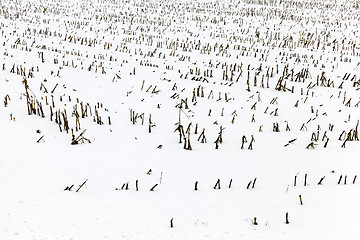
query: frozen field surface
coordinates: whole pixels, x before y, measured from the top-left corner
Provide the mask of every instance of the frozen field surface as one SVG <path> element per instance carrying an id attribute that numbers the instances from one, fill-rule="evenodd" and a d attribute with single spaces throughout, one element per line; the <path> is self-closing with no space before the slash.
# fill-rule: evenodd
<path id="1" fill-rule="evenodd" d="M 0 240 L 23 240 L 162 239 L 217 240 L 221 239 L 360 240 L 360 153 L 359 132 L 360 106 L 360 2 L 353 0 L 247 0 L 241 1 L 169 0 L 71 0 L 51 1 L 29 0 L 1 0 L 0 5 L 0 208 Z"/>

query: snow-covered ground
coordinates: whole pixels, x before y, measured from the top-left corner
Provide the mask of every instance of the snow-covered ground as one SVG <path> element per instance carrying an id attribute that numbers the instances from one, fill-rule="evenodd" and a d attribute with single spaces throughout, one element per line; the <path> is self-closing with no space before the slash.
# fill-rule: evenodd
<path id="1" fill-rule="evenodd" d="M 74 239 L 290 239 L 359 239 L 360 175 L 358 126 L 360 117 L 360 7 L 358 1 L 255 0 L 237 1 L 178 1 L 136 0 L 132 1 L 80 0 L 42 1 L 36 0 L 0 1 L 0 97 L 3 101 L 0 107 L 0 239 Z"/>

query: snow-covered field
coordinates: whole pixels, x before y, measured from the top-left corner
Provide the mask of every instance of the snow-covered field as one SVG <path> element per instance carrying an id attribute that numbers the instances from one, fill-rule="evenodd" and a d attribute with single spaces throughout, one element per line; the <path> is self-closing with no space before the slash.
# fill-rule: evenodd
<path id="1" fill-rule="evenodd" d="M 0 5 L 0 97 L 3 102 L 0 107 L 0 239 L 52 240 L 127 239 L 360 239 L 360 178 L 360 148 L 358 130 L 360 115 L 360 1 L 260 0 L 229 1 L 85 0 L 42 1 L 38 0 L 1 0 Z"/>

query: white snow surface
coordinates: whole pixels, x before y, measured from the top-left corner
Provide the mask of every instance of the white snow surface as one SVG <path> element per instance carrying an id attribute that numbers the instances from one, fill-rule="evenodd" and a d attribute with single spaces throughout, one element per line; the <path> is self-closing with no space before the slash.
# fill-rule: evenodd
<path id="1" fill-rule="evenodd" d="M 355 179 L 360 172 L 360 148 L 357 130 L 360 117 L 360 18 L 359 1 L 333 0 L 326 1 L 286 0 L 207 1 L 111 0 L 71 0 L 51 1 L 29 0 L 1 0 L 0 6 L 0 98 L 4 101 L 0 107 L 0 240 L 36 240 L 141 239 L 269 239 L 350 240 L 360 239 L 360 179 Z M 29 114 L 27 101 L 33 101 L 35 111 Z M 179 142 L 179 124 L 186 133 Z M 198 139 L 205 128 L 206 143 Z M 64 113 L 70 126 L 66 132 Z M 221 189 L 213 189 L 219 178 Z M 77 130 L 76 114 L 81 124 Z M 222 141 L 215 150 L 216 139 Z M 28 85 L 28 99 L 24 79 Z M 70 144 L 79 136 L 77 144 Z M 242 147 L 243 135 L 247 140 Z M 273 131 L 277 123 L 280 130 Z M 63 190 L 72 185 L 71 191 Z"/>

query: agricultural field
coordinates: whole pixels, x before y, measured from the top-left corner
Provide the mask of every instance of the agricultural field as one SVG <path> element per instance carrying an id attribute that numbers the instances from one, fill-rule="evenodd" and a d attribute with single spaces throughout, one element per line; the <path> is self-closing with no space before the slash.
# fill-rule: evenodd
<path id="1" fill-rule="evenodd" d="M 194 0 L 48 0 L 1 0 L 0 5 L 0 148 L 0 239 L 38 240 L 141 239 L 183 239 L 210 240 L 229 239 L 354 240 L 360 238 L 360 178 L 360 148 L 359 135 L 360 99 L 360 2 L 356 0 Z"/>

